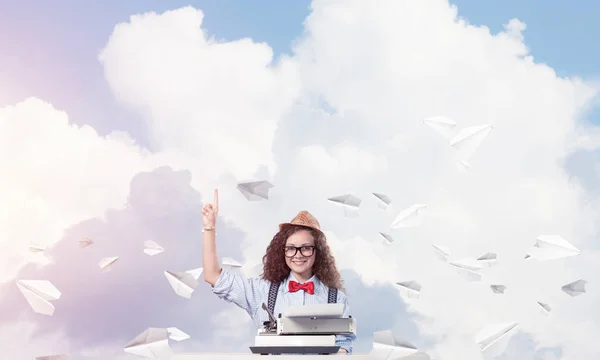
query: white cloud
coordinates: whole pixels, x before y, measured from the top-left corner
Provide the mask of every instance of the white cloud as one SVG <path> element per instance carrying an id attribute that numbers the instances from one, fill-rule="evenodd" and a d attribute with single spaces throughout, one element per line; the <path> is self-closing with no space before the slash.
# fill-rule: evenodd
<path id="1" fill-rule="evenodd" d="M 71 351 L 69 341 L 61 329 L 51 333 L 39 334 L 35 334 L 38 328 L 35 322 L 30 319 L 22 318 L 18 321 L 13 323 L 3 323 L 0 327 L 0 347 L 3 353 L 3 357 L 9 359 L 34 359 L 40 356 L 54 355 L 63 353 L 67 354 Z"/>
<path id="2" fill-rule="evenodd" d="M 211 339 L 214 345 L 219 346 L 227 345 L 228 351 L 243 351 L 243 348 L 232 348 L 232 344 L 236 343 L 238 339 L 246 337 L 253 325 L 245 311 L 237 307 L 233 307 L 217 313 L 211 318 L 211 324 L 204 325 L 213 327 L 215 330 Z"/>
<path id="3" fill-rule="evenodd" d="M 114 133 L 102 138 L 89 126 L 80 127 L 69 124 L 67 114 L 38 99 L 30 98 L 18 104 L 0 109 L 0 164 L 3 175 L 0 179 L 0 196 L 3 200 L 0 209 L 0 246 L 3 250 L 0 254 L 0 283 L 10 281 L 28 261 L 37 261 L 38 257 L 30 255 L 28 248 L 31 243 L 50 247 L 61 238 L 65 229 L 71 225 L 92 217 L 101 217 L 107 208 L 118 208 L 125 204 L 131 178 L 138 172 L 151 169 L 154 161 L 151 155 L 136 145 L 127 134 Z"/>
<path id="4" fill-rule="evenodd" d="M 375 176 L 379 176 L 384 174 L 387 166 L 386 159 L 372 154 L 369 150 L 361 149 L 350 146 L 336 146 L 330 151 L 323 147 L 314 145 L 301 148 L 299 151 L 296 164 L 315 174 L 319 174 L 319 177 L 326 177 Z"/>
<path id="5" fill-rule="evenodd" d="M 216 177 L 224 173 L 231 173 L 240 178 L 252 176 L 260 164 L 274 169 L 271 146 L 278 119 L 294 100 L 300 86 L 294 63 L 284 58 L 273 65 L 273 52 L 267 44 L 254 42 L 248 38 L 230 42 L 221 42 L 208 38 L 200 27 L 204 17 L 201 11 L 188 7 L 159 14 L 151 13 L 132 16 L 129 23 L 118 24 L 100 56 L 108 82 L 121 102 L 142 110 L 147 117 L 151 136 L 159 149 L 178 149 L 192 157 L 196 167 L 208 177 Z"/>

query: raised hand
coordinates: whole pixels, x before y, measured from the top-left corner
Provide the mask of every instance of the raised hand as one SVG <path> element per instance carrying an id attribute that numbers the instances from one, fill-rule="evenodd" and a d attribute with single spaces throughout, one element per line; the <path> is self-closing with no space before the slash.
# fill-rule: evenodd
<path id="1" fill-rule="evenodd" d="M 203 219 L 203 226 L 205 230 L 211 230 L 215 229 L 216 223 L 216 219 L 218 215 L 218 189 L 214 189 L 214 196 L 213 203 L 205 204 L 202 209 Z"/>

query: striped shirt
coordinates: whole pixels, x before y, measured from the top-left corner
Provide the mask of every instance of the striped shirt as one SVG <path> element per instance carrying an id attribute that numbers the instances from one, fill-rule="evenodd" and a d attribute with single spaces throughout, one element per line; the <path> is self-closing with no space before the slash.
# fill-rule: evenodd
<path id="1" fill-rule="evenodd" d="M 270 282 L 261 278 L 248 278 L 223 269 L 212 290 L 218 297 L 243 309 L 250 315 L 257 328 L 262 328 L 264 322 L 269 321 L 268 313 L 262 309 L 262 303 L 268 304 L 268 298 Z M 276 317 L 288 307 L 291 306 L 328 303 L 329 288 L 315 276 L 310 279 L 314 284 L 315 291 L 313 295 L 308 294 L 304 291 L 290 292 L 288 286 L 290 280 L 297 281 L 290 272 L 289 277 L 279 286 L 274 312 Z M 351 355 L 353 342 L 356 338 L 355 334 L 349 335 L 336 335 L 336 345 L 342 347 Z M 343 317 L 349 317 L 350 311 L 347 297 L 343 292 L 338 290 L 337 303 L 344 304 Z"/>

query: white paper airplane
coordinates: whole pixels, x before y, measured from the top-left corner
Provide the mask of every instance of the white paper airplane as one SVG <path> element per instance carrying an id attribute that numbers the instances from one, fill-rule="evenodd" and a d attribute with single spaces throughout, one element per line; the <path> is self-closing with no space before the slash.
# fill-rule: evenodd
<path id="1" fill-rule="evenodd" d="M 163 252 L 164 248 L 159 245 L 155 242 L 151 240 L 145 240 L 144 243 L 145 249 L 142 251 L 146 254 L 150 256 L 153 256 Z"/>
<path id="2" fill-rule="evenodd" d="M 422 286 L 417 282 L 415 281 L 406 281 L 402 282 L 397 282 L 396 285 L 398 285 L 401 291 L 405 298 L 412 299 L 418 299 L 421 291 Z"/>
<path id="3" fill-rule="evenodd" d="M 390 228 L 396 228 L 415 227 L 420 226 L 423 220 L 423 217 L 428 206 L 424 204 L 414 204 L 408 208 L 403 210 L 397 215 L 395 219 L 390 226 Z"/>
<path id="4" fill-rule="evenodd" d="M 469 258 L 462 258 L 460 259 L 451 261 L 450 264 L 452 264 L 473 271 L 477 271 L 481 270 L 483 267 L 483 263 L 475 259 Z"/>
<path id="5" fill-rule="evenodd" d="M 490 285 L 491 290 L 496 294 L 504 294 L 505 290 L 506 290 L 506 286 L 502 285 Z"/>
<path id="6" fill-rule="evenodd" d="M 495 253 L 486 253 L 475 260 L 483 267 L 490 267 L 496 265 L 498 262 L 497 254 Z"/>
<path id="7" fill-rule="evenodd" d="M 383 209 L 387 209 L 389 205 L 391 202 L 391 200 L 387 195 L 379 193 L 372 193 L 372 194 L 378 201 L 378 206 Z"/>
<path id="8" fill-rule="evenodd" d="M 460 170 L 467 173 L 471 166 L 468 161 L 473 155 L 476 150 L 493 129 L 493 125 L 489 124 L 470 126 L 457 131 L 457 123 L 449 118 L 442 116 L 434 116 L 423 120 L 423 122 L 445 138 L 449 140 L 450 146 L 457 150 L 458 161 L 456 163 Z"/>
<path id="9" fill-rule="evenodd" d="M 44 280 L 17 280 L 17 286 L 34 312 L 40 314 L 51 316 L 54 314 L 55 309 L 54 305 L 49 302 L 52 301 L 57 300 L 61 297 L 61 293 L 50 281 Z"/>
<path id="10" fill-rule="evenodd" d="M 504 353 L 512 335 L 514 334 L 519 324 L 514 322 L 512 323 L 500 323 L 488 325 L 481 329 L 481 331 L 476 335 L 475 340 L 479 346 L 484 358 L 488 359 L 492 359 L 500 356 Z"/>
<path id="11" fill-rule="evenodd" d="M 186 273 L 190 274 L 197 280 L 198 280 L 200 276 L 201 276 L 203 272 L 203 268 L 201 267 L 199 268 L 197 268 L 185 271 Z"/>
<path id="12" fill-rule="evenodd" d="M 440 260 L 445 262 L 449 260 L 450 252 L 448 248 L 444 246 L 435 244 L 431 244 L 435 251 L 435 254 Z"/>
<path id="13" fill-rule="evenodd" d="M 551 312 L 551 308 L 548 304 L 540 302 L 537 302 L 537 303 L 545 314 L 549 314 L 547 313 Z"/>
<path id="14" fill-rule="evenodd" d="M 373 347 L 370 354 L 375 358 L 379 360 L 395 360 L 418 353 L 418 349 L 414 345 L 398 336 L 388 329 L 384 331 L 378 331 L 373 333 Z"/>
<path id="15" fill-rule="evenodd" d="M 384 239 L 387 244 L 389 244 L 393 243 L 394 240 L 392 236 L 388 234 L 380 232 L 379 231 L 380 236 Z"/>
<path id="16" fill-rule="evenodd" d="M 449 118 L 442 116 L 433 116 L 435 117 L 430 117 L 423 120 L 423 122 L 439 134 L 443 136 L 444 138 L 449 139 L 454 135 L 456 131 L 457 123 Z"/>
<path id="17" fill-rule="evenodd" d="M 198 280 L 202 273 L 203 268 L 199 268 L 197 269 L 190 270 L 183 272 L 176 272 L 165 270 L 164 274 L 176 294 L 180 296 L 185 298 L 190 299 L 193 292 L 198 285 Z"/>
<path id="18" fill-rule="evenodd" d="M 222 268 L 229 270 L 237 269 L 242 267 L 242 264 L 239 262 L 230 257 L 223 257 L 222 260 L 221 264 Z"/>
<path id="19" fill-rule="evenodd" d="M 580 254 L 581 251 L 558 235 L 541 235 L 536 240 L 536 242 L 527 254 L 526 259 L 532 259 L 544 261 L 545 260 L 551 260 L 575 256 Z"/>
<path id="20" fill-rule="evenodd" d="M 80 248 L 85 248 L 93 244 L 94 242 L 94 241 L 88 238 L 84 238 L 79 240 L 78 239 L 78 244 Z"/>
<path id="21" fill-rule="evenodd" d="M 460 130 L 455 136 L 450 139 L 450 145 L 457 150 L 457 155 L 461 162 L 466 164 L 470 167 L 467 162 L 473 155 L 483 141 L 489 134 L 493 128 L 493 125 L 489 124 L 472 126 Z"/>
<path id="22" fill-rule="evenodd" d="M 166 329 L 169 334 L 169 338 L 175 341 L 181 341 L 189 339 L 191 337 L 188 334 L 175 327 L 170 327 Z"/>
<path id="23" fill-rule="evenodd" d="M 471 167 L 471 165 L 466 161 L 463 160 L 459 160 L 455 162 L 456 165 L 459 170 L 464 173 L 468 173 Z"/>
<path id="24" fill-rule="evenodd" d="M 38 254 L 43 252 L 46 250 L 46 246 L 42 245 L 31 244 L 29 247 L 29 251 L 35 254 Z"/>
<path id="25" fill-rule="evenodd" d="M 359 208 L 362 201 L 357 197 L 350 193 L 346 194 L 329 198 L 327 200 L 339 206 L 342 206 L 344 210 L 344 214 L 349 217 L 358 216 L 359 212 Z"/>
<path id="26" fill-rule="evenodd" d="M 573 297 L 586 293 L 585 284 L 586 286 L 587 281 L 581 279 L 576 281 L 575 281 L 565 285 L 561 287 L 561 290 L 569 295 Z"/>
<path id="27" fill-rule="evenodd" d="M 34 358 L 37 360 L 70 360 L 70 357 L 65 354 L 59 354 L 57 355 L 41 356 Z"/>
<path id="28" fill-rule="evenodd" d="M 449 262 L 449 265 L 453 267 L 456 271 L 468 281 L 480 281 L 482 277 L 482 274 L 478 273 L 482 266 L 477 260 L 472 259 L 468 258 L 463 258 L 465 259 L 461 259 Z"/>
<path id="29" fill-rule="evenodd" d="M 109 257 L 101 259 L 98 265 L 102 271 L 106 272 L 111 270 L 114 263 L 118 260 L 118 256 L 114 256 L 116 257 Z"/>
<path id="30" fill-rule="evenodd" d="M 161 360 L 169 360 L 172 355 L 172 350 L 170 347 L 168 342 L 169 338 L 176 341 L 184 340 L 190 337 L 189 336 L 176 328 L 149 328 L 137 336 L 129 343 L 124 347 L 124 351 L 128 353 L 141 356 L 148 359 Z M 175 337 L 169 336 L 174 333 Z"/>
<path id="31" fill-rule="evenodd" d="M 268 200 L 269 196 L 269 190 L 274 187 L 272 184 L 267 181 L 253 181 L 255 182 L 238 183 L 237 188 L 244 196 L 247 200 L 251 201 L 255 201 Z"/>

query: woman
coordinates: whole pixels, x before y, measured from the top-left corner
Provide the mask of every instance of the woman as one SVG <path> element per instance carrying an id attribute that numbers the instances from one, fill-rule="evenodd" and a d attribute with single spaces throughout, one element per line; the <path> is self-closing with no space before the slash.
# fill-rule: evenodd
<path id="1" fill-rule="evenodd" d="M 215 228 L 218 211 L 218 190 L 215 190 L 213 204 L 207 204 L 202 208 L 204 229 L 203 264 L 204 280 L 212 286 L 213 293 L 224 300 L 235 304 L 248 312 L 257 327 L 262 327 L 263 322 L 270 321 L 267 312 L 262 309 L 262 304 L 266 303 L 274 314 L 283 313 L 288 306 L 321 303 L 335 302 L 344 304 L 344 317 L 348 317 L 350 313 L 348 301 L 342 290 L 342 282 L 324 235 L 317 220 L 308 212 L 302 211 L 289 223 L 280 224 L 279 231 L 272 239 L 263 258 L 264 271 L 260 278 L 248 278 L 225 271 L 220 266 L 216 252 L 215 235 Z M 355 335 L 336 335 L 336 345 L 340 346 L 339 354 L 351 354 Z"/>

